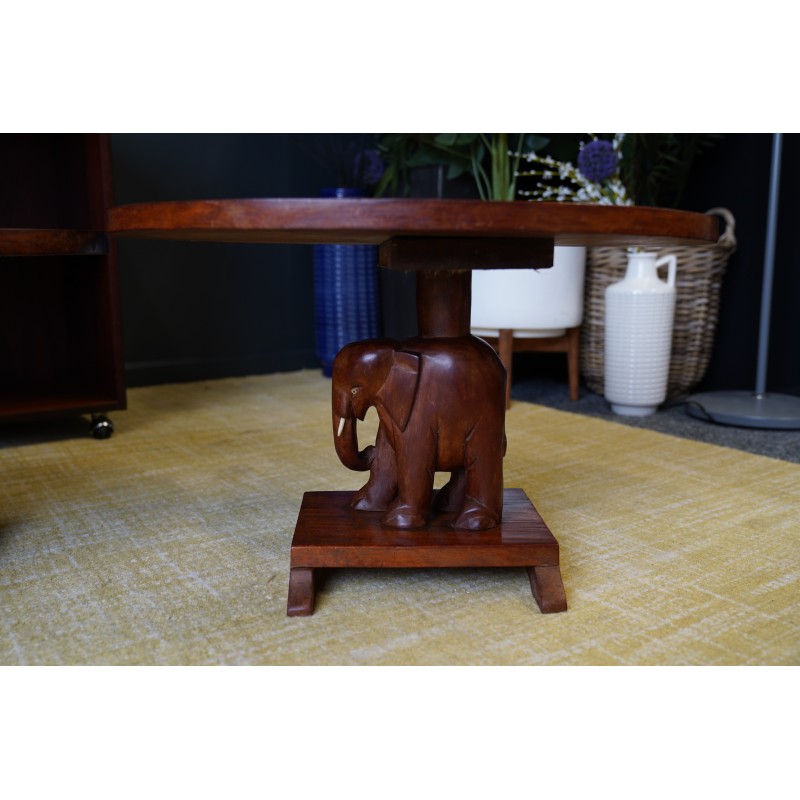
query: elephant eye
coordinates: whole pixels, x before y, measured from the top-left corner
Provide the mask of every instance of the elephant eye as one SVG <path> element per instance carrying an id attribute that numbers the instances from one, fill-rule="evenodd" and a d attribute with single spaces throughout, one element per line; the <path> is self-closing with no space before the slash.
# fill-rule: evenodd
<path id="1" fill-rule="evenodd" d="M 359 392 L 360 388 L 361 387 L 354 387 L 352 388 L 351 389 L 351 395 L 354 396 Z"/>

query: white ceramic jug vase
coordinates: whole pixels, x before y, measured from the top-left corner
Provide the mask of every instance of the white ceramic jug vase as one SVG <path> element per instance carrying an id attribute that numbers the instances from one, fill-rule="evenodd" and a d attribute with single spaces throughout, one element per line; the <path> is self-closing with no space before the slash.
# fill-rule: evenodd
<path id="1" fill-rule="evenodd" d="M 642 416 L 654 413 L 666 397 L 675 304 L 676 257 L 670 254 L 657 259 L 657 253 L 631 252 L 628 257 L 628 266 L 623 280 L 608 287 L 605 293 L 605 343 L 604 362 L 605 396 L 614 412 L 621 415 Z M 668 279 L 665 283 L 658 277 L 657 269 L 668 264 Z"/>

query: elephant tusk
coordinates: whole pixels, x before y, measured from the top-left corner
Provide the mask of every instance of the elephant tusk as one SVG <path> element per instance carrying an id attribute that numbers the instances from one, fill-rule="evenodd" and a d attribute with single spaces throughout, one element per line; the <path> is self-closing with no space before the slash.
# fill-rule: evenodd
<path id="1" fill-rule="evenodd" d="M 344 428 L 345 423 L 345 419 L 343 416 L 341 419 L 340 417 L 340 422 L 338 427 L 337 436 L 341 436 Z"/>

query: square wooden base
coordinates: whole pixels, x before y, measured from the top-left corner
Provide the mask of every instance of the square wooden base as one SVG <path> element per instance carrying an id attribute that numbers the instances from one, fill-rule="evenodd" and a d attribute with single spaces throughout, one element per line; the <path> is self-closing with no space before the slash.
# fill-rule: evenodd
<path id="1" fill-rule="evenodd" d="M 452 515 L 437 515 L 425 529 L 407 531 L 385 527 L 380 523 L 382 513 L 352 510 L 349 504 L 354 492 L 309 492 L 304 495 L 291 547 L 290 577 L 287 614 L 291 616 L 305 616 L 313 613 L 315 599 L 314 570 L 327 568 L 523 567 L 527 570 L 534 597 L 542 613 L 565 611 L 567 604 L 560 572 L 558 543 L 522 489 L 505 489 L 503 518 L 500 526 L 479 533 L 451 528 Z"/>

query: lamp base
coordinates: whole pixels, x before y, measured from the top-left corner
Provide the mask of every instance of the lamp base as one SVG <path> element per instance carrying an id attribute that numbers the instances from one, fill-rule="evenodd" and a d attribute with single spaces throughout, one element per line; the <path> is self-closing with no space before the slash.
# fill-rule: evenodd
<path id="1" fill-rule="evenodd" d="M 781 394 L 766 394 L 760 395 L 746 391 L 722 391 L 696 394 L 689 396 L 687 410 L 690 415 L 703 420 L 721 424 L 753 428 L 795 430 L 800 429 L 800 397 Z"/>

